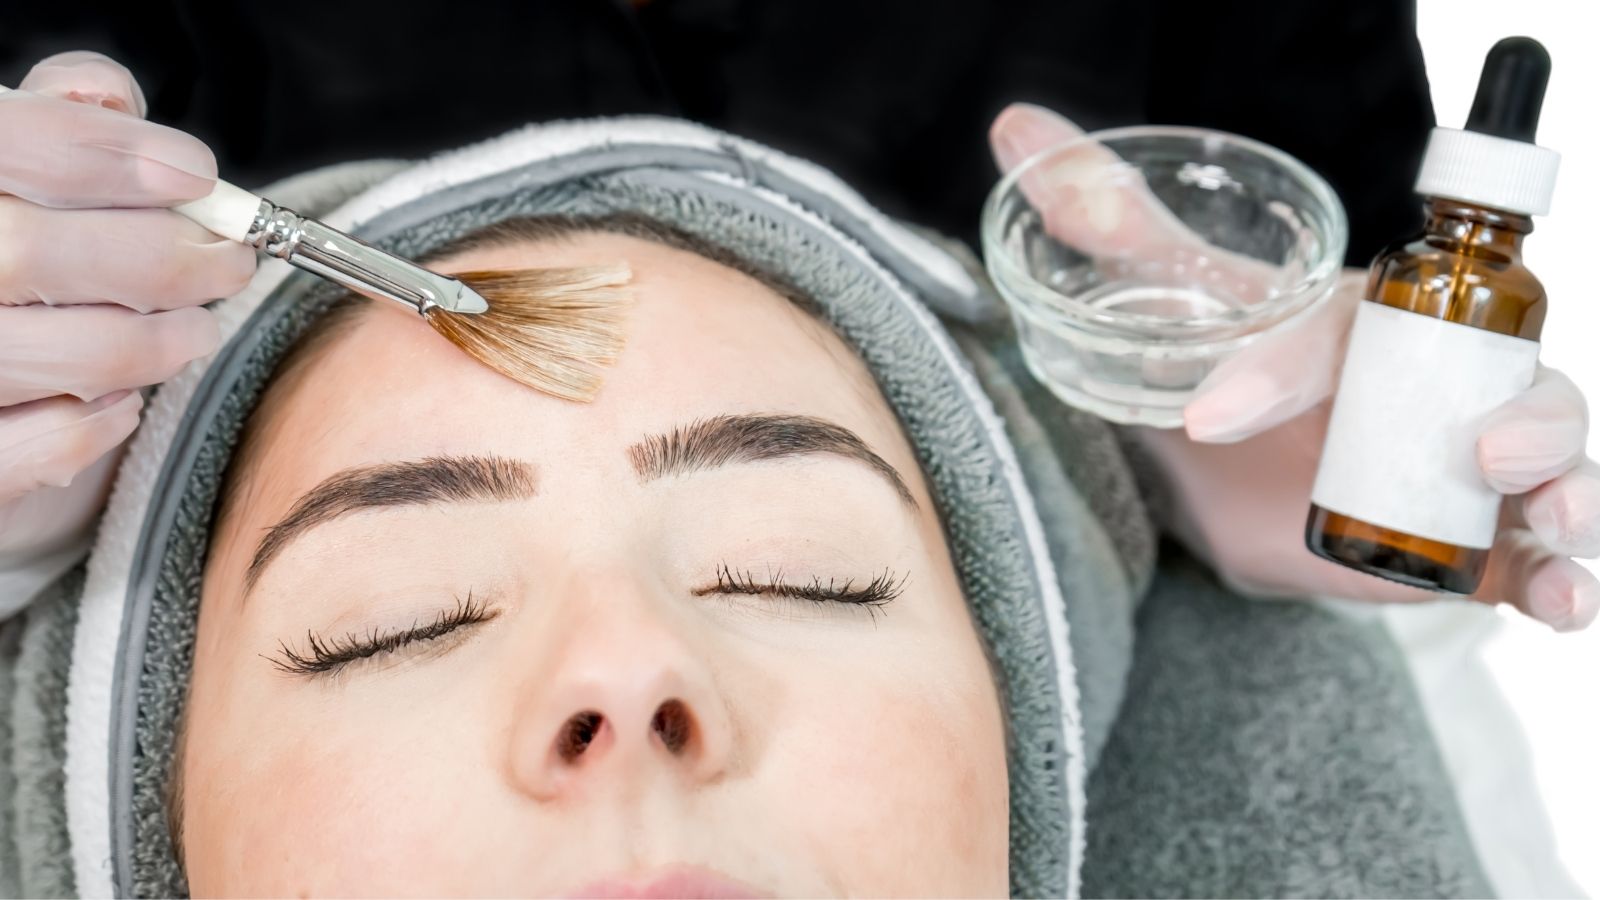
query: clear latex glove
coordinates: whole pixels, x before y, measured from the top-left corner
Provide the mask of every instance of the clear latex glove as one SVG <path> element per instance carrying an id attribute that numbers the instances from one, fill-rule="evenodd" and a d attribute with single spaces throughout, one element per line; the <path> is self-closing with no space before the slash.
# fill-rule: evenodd
<path id="1" fill-rule="evenodd" d="M 254 251 L 211 234 L 164 207 L 205 196 L 216 180 L 216 162 L 205 144 L 182 132 L 143 121 L 144 98 L 128 70 L 100 54 L 72 51 L 37 64 L 15 91 L 0 94 L 0 567 L 24 565 L 72 542 L 96 516 L 114 466 L 101 461 L 124 442 L 138 425 L 142 399 L 136 388 L 161 382 L 218 344 L 217 324 L 201 303 L 239 291 L 255 269 Z"/>
<path id="2" fill-rule="evenodd" d="M 1212 371 L 1186 409 L 1184 430 L 1128 426 L 1161 466 L 1176 500 L 1166 529 L 1215 569 L 1222 580 L 1237 591 L 1264 596 L 1328 596 L 1378 602 L 1417 602 L 1445 596 L 1366 575 L 1314 556 L 1304 545 L 1304 529 L 1311 490 L 1350 329 L 1365 283 L 1365 273 L 1348 269 L 1331 301 L 1294 329 L 1253 344 Z M 1600 466 L 1585 457 L 1588 416 L 1585 396 L 1567 376 L 1541 364 L 1531 387 L 1489 415 L 1477 441 L 1477 457 L 1487 483 L 1508 495 L 1485 577 L 1472 600 L 1509 604 L 1558 630 L 1583 629 L 1600 614 L 1600 581 L 1569 557 L 1600 557 Z M 1036 151 L 1083 134 L 1073 123 L 1042 108 L 1019 104 L 1006 108 L 991 127 L 991 142 L 1001 169 L 1008 169 Z M 1108 193 L 1102 202 L 1122 207 L 1097 217 L 1119 225 L 1103 234 L 1157 252 L 1175 240 L 1199 240 L 1194 236 L 1172 235 L 1170 218 L 1148 194 Z M 1051 184 L 1023 185 L 1036 207 L 1048 208 Z M 1094 223 L 1052 223 L 1046 215 L 1047 228 L 1083 228 Z M 1120 225 L 1140 222 L 1147 237 Z"/>

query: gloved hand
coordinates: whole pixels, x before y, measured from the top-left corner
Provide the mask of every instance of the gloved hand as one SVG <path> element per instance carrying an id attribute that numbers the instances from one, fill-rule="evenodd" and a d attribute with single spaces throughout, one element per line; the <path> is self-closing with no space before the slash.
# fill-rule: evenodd
<path id="1" fill-rule="evenodd" d="M 1347 269 L 1332 300 L 1296 328 L 1251 345 L 1213 370 L 1185 409 L 1185 429 L 1130 428 L 1161 466 L 1176 496 L 1171 521 L 1162 524 L 1236 591 L 1265 596 L 1325 596 L 1381 602 L 1437 600 L 1438 594 L 1373 577 L 1319 558 L 1304 547 L 1305 517 L 1349 332 L 1365 286 L 1365 272 Z M 1532 387 L 1491 413 L 1479 435 L 1475 451 L 1486 482 L 1508 496 L 1484 580 L 1472 600 L 1509 604 L 1558 630 L 1584 629 L 1600 612 L 1600 581 L 1569 557 L 1600 557 L 1600 467 L 1584 455 L 1589 418 L 1584 395 L 1568 377 L 1541 364 Z M 1006 108 L 991 127 L 991 146 L 1003 171 L 1035 152 L 1083 134 L 1073 123 L 1040 107 L 1018 104 Z M 1152 199 L 1107 191 L 1096 202 L 1106 208 L 1098 224 L 1108 240 L 1152 242 L 1152 246 L 1199 237 L 1174 233 L 1179 226 Z M 1058 189 L 1062 179 L 1023 185 L 1037 206 L 1045 206 L 1034 193 Z M 1073 189 L 1095 189 L 1088 179 L 1066 175 Z M 1046 227 L 1080 229 L 1097 223 L 1050 223 Z"/>
<path id="2" fill-rule="evenodd" d="M 72 51 L 41 61 L 12 92 L 0 94 L 0 569 L 49 552 L 85 529 L 98 512 L 115 465 L 106 457 L 126 440 L 138 425 L 142 399 L 136 388 L 168 379 L 191 360 L 213 351 L 220 340 L 216 321 L 199 303 L 239 291 L 255 270 L 253 250 L 213 235 L 164 207 L 206 196 L 216 178 L 216 161 L 204 143 L 175 129 L 144 122 L 145 101 L 129 70 L 100 54 Z"/>

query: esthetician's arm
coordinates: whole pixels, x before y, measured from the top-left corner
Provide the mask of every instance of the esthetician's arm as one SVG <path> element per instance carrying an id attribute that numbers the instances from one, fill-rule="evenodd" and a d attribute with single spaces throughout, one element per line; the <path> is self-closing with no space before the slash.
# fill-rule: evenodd
<path id="1" fill-rule="evenodd" d="M 1309 498 L 1347 338 L 1365 282 L 1365 272 L 1349 270 L 1331 302 L 1297 328 L 1256 343 L 1217 367 L 1185 410 L 1185 429 L 1129 428 L 1157 460 L 1174 493 L 1172 520 L 1162 524 L 1235 590 L 1266 596 L 1324 596 L 1380 602 L 1435 600 L 1439 595 L 1369 576 L 1314 556 L 1304 546 L 1303 531 Z M 1600 610 L 1600 582 L 1570 557 L 1600 557 L 1600 466 L 1585 456 L 1588 416 L 1586 399 L 1569 377 L 1541 365 L 1531 387 L 1490 414 L 1478 436 L 1475 454 L 1486 483 L 1507 495 L 1500 529 L 1480 588 L 1471 598 L 1486 603 L 1507 603 L 1561 631 L 1589 626 Z M 1082 135 L 1077 125 L 1037 106 L 1008 107 L 995 121 L 990 137 L 1000 166 L 1006 170 L 1036 150 Z M 1158 214 L 1144 207 L 1154 198 L 1106 192 L 1099 199 L 1121 205 L 1108 221 L 1148 223 L 1148 227 L 1116 229 L 1115 239 L 1171 241 Z M 1032 190 L 1045 190 L 1045 185 L 1094 186 L 1091 167 L 1076 163 L 1070 178 L 1041 179 Z M 1031 197 L 1050 223 L 1049 197 Z M 1065 219 L 1053 227 L 1082 229 L 1081 218 Z"/>
<path id="2" fill-rule="evenodd" d="M 27 603 L 38 586 L 72 561 L 105 497 L 116 453 L 138 425 L 143 400 L 137 389 L 169 378 L 191 360 L 216 349 L 217 324 L 201 303 L 239 291 L 255 270 L 251 249 L 216 237 L 164 208 L 207 195 L 214 183 L 217 163 L 204 143 L 178 131 L 143 121 L 144 100 L 127 69 L 99 54 L 74 52 L 45 59 L 12 91 L 0 95 L 0 619 Z"/>

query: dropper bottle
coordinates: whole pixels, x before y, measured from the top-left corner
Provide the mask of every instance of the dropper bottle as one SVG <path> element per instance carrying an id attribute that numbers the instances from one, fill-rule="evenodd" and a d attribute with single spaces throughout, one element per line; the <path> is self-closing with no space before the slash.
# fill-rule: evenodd
<path id="1" fill-rule="evenodd" d="M 1533 230 L 1531 216 L 1547 214 L 1560 155 L 1533 143 L 1551 63 L 1543 46 L 1529 37 L 1511 37 L 1496 43 L 1486 59 L 1465 130 L 1434 128 L 1415 189 L 1425 198 L 1425 232 L 1388 248 L 1376 257 L 1354 322 L 1314 486 L 1305 531 L 1306 545 L 1317 555 L 1372 575 L 1431 590 L 1469 595 L 1479 586 L 1497 529 L 1502 495 L 1484 481 L 1476 460 L 1476 437 L 1487 414 L 1528 387 L 1535 373 L 1546 306 L 1545 288 L 1522 263 L 1522 239 Z"/>

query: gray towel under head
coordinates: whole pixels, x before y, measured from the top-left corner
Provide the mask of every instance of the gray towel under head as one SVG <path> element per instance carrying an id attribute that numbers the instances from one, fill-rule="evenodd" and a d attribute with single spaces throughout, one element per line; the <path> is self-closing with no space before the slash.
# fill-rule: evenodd
<path id="1" fill-rule="evenodd" d="M 1164 544 L 1156 579 L 1138 614 L 1136 652 L 1122 710 L 1090 781 L 1084 895 L 1115 897 L 1489 897 L 1493 893 L 1470 843 L 1442 758 L 1433 742 L 1403 656 L 1380 622 L 1352 620 L 1297 600 L 1262 601 L 1240 598 L 1174 544 Z"/>
<path id="2" fill-rule="evenodd" d="M 503 180 L 422 199 L 365 225 L 362 234 L 413 256 L 488 222 L 518 214 L 637 212 L 664 220 L 783 274 L 816 296 L 840 331 L 866 358 L 916 445 L 944 516 L 957 566 L 985 637 L 995 649 L 1012 709 L 1012 888 L 1018 895 L 1055 896 L 1067 892 L 1071 855 L 1062 702 L 1036 574 L 1050 570 L 1066 602 L 1082 717 L 1084 766 L 1092 769 L 1087 891 L 1107 895 L 1438 895 L 1486 893 L 1404 671 L 1387 638 L 1307 607 L 1249 602 L 1229 595 L 1180 555 L 1158 558 L 1147 502 L 1161 487 L 1114 428 L 1058 405 L 1020 366 L 1003 324 L 953 325 L 969 365 L 1001 415 L 1045 533 L 1049 560 L 1036 560 L 1020 525 L 1025 513 L 1005 490 L 1004 461 L 934 347 L 890 301 L 880 265 L 935 305 L 958 306 L 901 254 L 881 244 L 850 213 L 729 148 L 716 160 L 643 146 L 542 164 Z M 168 840 L 163 804 L 174 723 L 187 681 L 201 574 L 215 494 L 235 440 L 277 358 L 337 295 L 309 277 L 290 277 L 216 360 L 192 402 L 159 483 L 165 500 L 144 525 L 132 604 L 143 604 L 125 652 L 129 722 L 112 749 L 127 775 L 112 780 L 113 870 L 118 891 L 145 896 L 180 894 L 185 888 Z M 73 585 L 66 583 L 0 634 L 6 773 L 0 788 L 20 801 L 0 845 L 0 886 L 36 896 L 73 894 L 72 868 L 59 855 L 68 831 L 59 786 L 63 737 L 42 710 L 63 702 L 65 662 L 52 663 L 31 646 L 49 646 L 72 628 Z M 779 204 L 754 196 L 760 184 L 827 220 L 868 250 L 866 262 Z M 709 168 L 727 176 L 717 181 L 688 176 L 687 168 Z"/>

